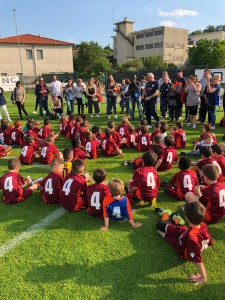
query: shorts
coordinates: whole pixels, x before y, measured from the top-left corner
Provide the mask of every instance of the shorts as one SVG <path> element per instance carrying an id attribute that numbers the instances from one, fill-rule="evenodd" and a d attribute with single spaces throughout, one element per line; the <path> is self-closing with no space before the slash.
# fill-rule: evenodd
<path id="1" fill-rule="evenodd" d="M 181 226 L 169 224 L 167 227 L 167 232 L 164 238 L 168 244 L 175 248 L 178 252 L 179 246 L 179 236 L 188 229 L 186 226 Z"/>
<path id="2" fill-rule="evenodd" d="M 197 115 L 198 111 L 198 105 L 193 105 L 195 106 L 188 106 L 188 109 L 189 115 Z"/>
<path id="3" fill-rule="evenodd" d="M 134 193 L 135 197 L 140 200 L 142 200 L 146 202 L 150 202 L 151 204 L 152 200 L 157 196 L 153 197 L 146 199 L 147 198 L 143 199 L 143 197 L 141 195 L 140 187 L 139 189 L 138 187 Z"/>
<path id="4" fill-rule="evenodd" d="M 183 196 L 178 190 L 177 187 L 170 186 L 172 187 L 167 187 L 168 194 L 172 197 L 178 200 L 185 200 L 184 194 Z"/>

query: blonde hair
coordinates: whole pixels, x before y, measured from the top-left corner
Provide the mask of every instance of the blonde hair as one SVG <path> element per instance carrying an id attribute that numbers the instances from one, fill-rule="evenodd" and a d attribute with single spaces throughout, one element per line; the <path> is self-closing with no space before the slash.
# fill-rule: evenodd
<path id="1" fill-rule="evenodd" d="M 118 179 L 113 179 L 109 182 L 108 186 L 111 193 L 112 197 L 120 196 L 124 191 L 124 184 L 122 180 Z"/>

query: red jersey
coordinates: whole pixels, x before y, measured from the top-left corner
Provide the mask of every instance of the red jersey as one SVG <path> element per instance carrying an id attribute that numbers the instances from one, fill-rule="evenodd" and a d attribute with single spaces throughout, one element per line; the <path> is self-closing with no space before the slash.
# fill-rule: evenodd
<path id="1" fill-rule="evenodd" d="M 154 140 L 154 138 L 156 135 L 160 135 L 161 133 L 159 129 L 156 129 L 151 135 L 151 142 L 155 141 Z"/>
<path id="2" fill-rule="evenodd" d="M 219 172 L 219 176 L 217 181 L 219 182 L 223 182 L 223 179 L 222 172 L 221 168 L 219 164 L 216 160 L 216 159 L 211 157 L 209 158 L 202 159 L 197 162 L 197 167 L 202 170 L 203 166 L 207 165 L 208 164 L 214 164 L 218 166 Z M 203 181 L 205 185 L 204 179 L 203 177 Z"/>
<path id="3" fill-rule="evenodd" d="M 22 148 L 21 151 L 19 158 L 19 159 L 21 163 L 22 164 L 26 165 L 31 164 L 34 160 L 36 155 L 35 151 L 36 153 L 39 149 L 34 143 L 32 144 L 25 143 Z"/>
<path id="4" fill-rule="evenodd" d="M 88 211 L 87 209 L 88 214 L 89 214 L 95 217 L 103 217 L 103 200 L 105 197 L 106 196 L 110 196 L 110 194 L 108 186 L 102 183 L 96 183 L 87 186 L 87 195 Z"/>
<path id="5" fill-rule="evenodd" d="M 206 134 L 210 135 L 211 139 L 211 143 L 217 143 L 217 140 L 215 135 L 210 132 L 206 132 L 208 133 L 203 133 L 201 134 L 199 139 L 201 140 L 199 141 L 203 141 L 204 139 L 204 135 Z"/>
<path id="6" fill-rule="evenodd" d="M 38 137 L 36 133 L 34 131 L 30 130 L 26 130 L 24 133 L 24 137 L 29 134 L 30 136 L 31 134 L 34 138 L 34 141 L 37 142 L 38 141 Z"/>
<path id="7" fill-rule="evenodd" d="M 59 155 L 60 151 L 58 149 L 53 143 L 47 142 L 42 146 L 40 156 L 40 158 L 39 160 L 41 164 L 50 164 L 53 159 L 59 157 Z"/>
<path id="8" fill-rule="evenodd" d="M 78 132 L 79 130 L 80 132 L 80 124 L 77 123 L 73 124 L 73 125 L 70 130 L 70 138 L 73 139 L 75 138 Z"/>
<path id="9" fill-rule="evenodd" d="M 174 161 L 178 161 L 179 159 L 178 155 L 176 151 L 173 147 L 167 147 L 165 148 L 164 148 L 159 158 L 160 160 L 161 158 L 162 162 L 160 166 L 158 167 L 157 171 L 164 171 L 168 170 L 172 168 L 173 164 Z"/>
<path id="10" fill-rule="evenodd" d="M 78 129 L 77 133 L 80 139 L 82 145 L 83 145 L 85 138 L 85 134 L 88 130 L 85 128 L 78 128 Z"/>
<path id="11" fill-rule="evenodd" d="M 103 154 L 107 156 L 112 156 L 116 155 L 116 152 L 117 146 L 113 138 L 111 137 L 105 137 L 104 139 L 103 137 L 102 144 Z"/>
<path id="12" fill-rule="evenodd" d="M 196 194 L 195 190 L 194 189 L 198 184 L 198 179 L 197 174 L 195 171 L 188 169 L 189 170 L 184 170 L 179 172 L 174 175 L 170 182 L 171 184 L 176 186 L 176 192 L 178 197 L 182 200 L 184 200 L 184 197 L 187 192 L 191 192 L 195 194 Z"/>
<path id="13" fill-rule="evenodd" d="M 119 134 L 121 138 L 125 136 L 128 132 L 128 126 L 130 126 L 126 124 L 122 124 L 118 126 L 116 130 Z"/>
<path id="14" fill-rule="evenodd" d="M 41 139 L 46 139 L 49 135 L 53 133 L 50 127 L 46 125 L 45 125 L 39 129 L 38 133 L 38 137 Z"/>
<path id="15" fill-rule="evenodd" d="M 98 148 L 100 144 L 99 142 L 93 139 L 91 140 L 85 140 L 83 145 L 85 149 L 90 155 L 90 159 L 94 159 L 98 157 Z"/>
<path id="16" fill-rule="evenodd" d="M 23 144 L 23 131 L 17 128 L 13 128 L 11 132 L 11 142 L 12 140 L 11 144 L 19 146 L 22 146 Z"/>
<path id="17" fill-rule="evenodd" d="M 67 127 L 65 128 L 67 128 L 67 132 L 66 137 L 70 137 L 72 127 L 74 126 L 75 122 L 74 120 L 70 121 L 70 119 L 67 123 Z"/>
<path id="18" fill-rule="evenodd" d="M 13 128 L 14 127 L 10 126 L 5 130 L 2 130 L 0 127 L 0 138 L 5 144 L 10 145 L 12 141 L 11 140 L 11 132 Z"/>
<path id="19" fill-rule="evenodd" d="M 225 178 L 225 156 L 221 155 L 217 158 L 216 157 L 216 161 L 220 167 L 222 174 L 223 178 Z"/>
<path id="20" fill-rule="evenodd" d="M 60 129 L 60 133 L 64 135 L 65 136 L 67 136 L 68 130 L 68 126 L 66 121 L 62 122 L 60 122 L 60 127 L 59 125 Z"/>
<path id="21" fill-rule="evenodd" d="M 68 174 L 64 180 L 61 193 L 60 194 L 60 201 L 62 206 L 66 209 L 70 211 L 76 211 L 80 209 L 86 205 L 87 184 L 83 176 L 81 175 L 71 173 L 69 174 Z"/>
<path id="22" fill-rule="evenodd" d="M 145 201 L 149 201 L 153 199 L 153 198 L 157 196 L 159 187 L 160 187 L 160 180 L 156 170 L 152 167 L 143 166 L 135 170 L 134 173 L 132 180 L 130 184 L 130 185 L 134 187 L 138 187 L 140 190 L 141 199 Z"/>
<path id="23" fill-rule="evenodd" d="M 146 133 L 147 134 L 139 134 L 141 135 L 137 136 L 136 140 L 137 144 L 137 150 L 145 152 L 145 151 L 149 151 L 150 149 L 150 141 L 151 137 L 150 134 Z"/>
<path id="24" fill-rule="evenodd" d="M 117 131 L 113 131 L 112 137 L 114 140 L 117 146 L 120 147 L 121 145 L 121 139 L 120 135 Z"/>
<path id="25" fill-rule="evenodd" d="M 202 251 L 206 249 L 210 245 L 212 245 L 212 240 L 207 227 L 204 223 L 200 223 L 200 228 L 192 227 L 180 226 L 169 224 L 167 227 L 167 232 L 165 236 L 167 243 L 173 246 L 181 257 L 195 263 L 202 263 Z"/>
<path id="26" fill-rule="evenodd" d="M 63 179 L 62 175 L 54 172 L 50 172 L 48 176 L 41 182 L 41 189 L 42 199 L 43 199 L 45 203 L 50 204 L 59 203 L 60 201 L 60 193 L 62 189 Z"/>
<path id="27" fill-rule="evenodd" d="M 74 148 L 72 149 L 73 151 L 73 159 L 77 159 L 76 158 L 80 159 L 84 161 L 87 157 L 87 155 L 82 149 L 78 148 Z"/>
<path id="28" fill-rule="evenodd" d="M 0 144 L 0 158 L 6 156 L 7 154 L 4 149 L 4 146 Z"/>
<path id="29" fill-rule="evenodd" d="M 128 133 L 125 135 L 126 141 L 125 147 L 129 148 L 134 147 L 134 142 L 136 141 L 137 133 L 135 132 L 131 133 Z"/>
<path id="30" fill-rule="evenodd" d="M 217 182 L 216 183 L 206 186 L 202 191 L 202 195 L 199 199 L 199 200 L 206 208 L 205 220 L 210 223 L 215 223 L 219 221 L 225 214 L 225 186 L 223 183 Z"/>
<path id="31" fill-rule="evenodd" d="M 174 147 L 178 149 L 181 148 L 185 148 L 186 146 L 186 135 L 183 129 L 178 129 L 175 133 L 174 138 L 175 142 Z"/>
<path id="32" fill-rule="evenodd" d="M 141 132 L 141 127 L 143 126 L 141 126 L 139 127 L 134 131 L 138 134 L 137 135 L 143 134 Z"/>

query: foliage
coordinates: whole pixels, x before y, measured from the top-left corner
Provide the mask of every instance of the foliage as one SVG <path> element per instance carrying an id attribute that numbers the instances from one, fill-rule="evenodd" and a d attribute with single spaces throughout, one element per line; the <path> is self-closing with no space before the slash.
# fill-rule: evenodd
<path id="1" fill-rule="evenodd" d="M 155 55 L 145 58 L 144 62 L 144 66 L 147 68 L 155 70 L 156 69 L 163 69 L 167 68 L 167 63 L 163 61 L 163 56 L 159 55 Z"/>
<path id="2" fill-rule="evenodd" d="M 225 31 L 225 25 L 219 25 L 215 26 L 213 25 L 209 25 L 203 30 L 199 29 L 194 31 L 189 34 L 191 35 L 195 35 L 200 34 L 213 32 L 220 31 Z"/>
<path id="3" fill-rule="evenodd" d="M 144 65 L 142 60 L 140 58 L 136 58 L 134 59 L 129 59 L 123 64 L 122 64 L 121 68 L 127 70 L 137 70 L 142 69 Z"/>

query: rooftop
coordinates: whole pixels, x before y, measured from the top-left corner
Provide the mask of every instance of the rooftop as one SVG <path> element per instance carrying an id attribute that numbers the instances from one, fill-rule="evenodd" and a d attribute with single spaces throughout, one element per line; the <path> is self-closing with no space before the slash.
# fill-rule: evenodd
<path id="1" fill-rule="evenodd" d="M 75 45 L 72 43 L 66 42 L 48 38 L 34 35 L 28 34 L 24 34 L 22 35 L 18 35 L 20 45 L 21 44 L 39 44 L 44 45 L 42 44 L 49 45 Z M 17 36 L 10 36 L 12 37 L 0 38 L 0 43 L 15 44 L 17 44 L 18 43 Z"/>

